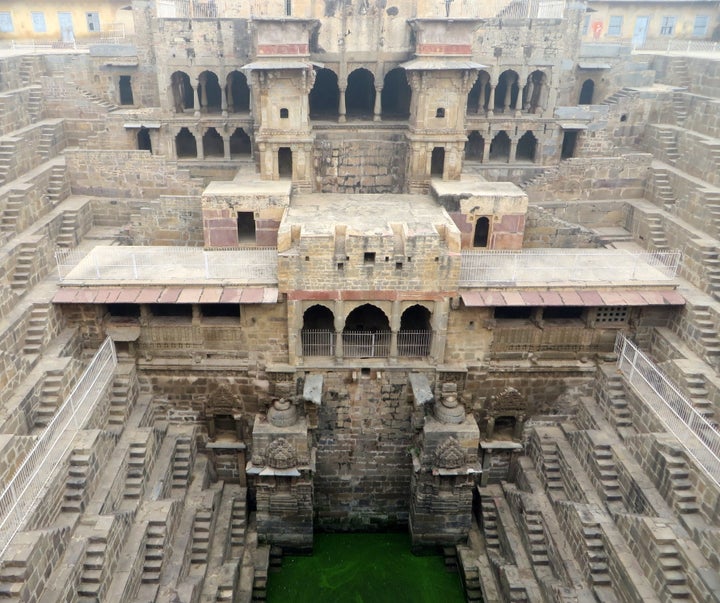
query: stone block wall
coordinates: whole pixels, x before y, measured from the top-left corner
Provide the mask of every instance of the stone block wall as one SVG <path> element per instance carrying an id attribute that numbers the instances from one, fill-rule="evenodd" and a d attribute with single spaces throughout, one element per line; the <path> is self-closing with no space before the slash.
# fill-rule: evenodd
<path id="1" fill-rule="evenodd" d="M 711 137 L 720 138 L 720 100 L 713 98 L 709 98 L 689 93 L 682 93 L 682 97 L 687 114 L 684 124 L 685 128 Z"/>
<path id="2" fill-rule="evenodd" d="M 195 196 L 176 196 L 164 195 L 159 198 L 131 204 L 134 208 L 129 208 L 131 212 L 128 233 L 131 244 L 136 245 L 203 246 L 202 215 L 199 198 Z M 107 200 L 98 200 L 100 205 L 107 206 Z"/>
<path id="3" fill-rule="evenodd" d="M 349 128 L 341 130 L 316 130 L 313 154 L 316 191 L 327 193 L 403 193 L 405 188 L 406 156 L 408 148 L 404 133 L 391 130 L 379 131 L 376 129 Z"/>
<path id="4" fill-rule="evenodd" d="M 558 216 L 566 214 L 567 204 L 561 208 L 553 207 L 548 209 L 544 204 L 543 207 L 532 206 L 528 208 L 523 246 L 527 248 L 539 247 L 566 248 L 590 248 L 595 247 L 595 232 L 573 220 L 568 221 Z"/>
<path id="5" fill-rule="evenodd" d="M 42 115 L 42 100 L 41 98 L 40 113 L 34 116 L 30 111 L 30 99 L 34 92 L 39 95 L 40 88 L 34 87 L 24 87 L 0 94 L 0 136 L 7 135 L 14 131 L 25 127 L 29 125 L 36 119 Z"/>
<path id="6" fill-rule="evenodd" d="M 57 119 L 43 121 L 13 132 L 12 136 L 8 136 L 4 140 L 5 144 L 13 151 L 10 162 L 4 176 L 4 181 L 7 182 L 21 176 L 47 160 L 57 155 L 66 145 L 66 141 L 63 120 Z"/>
<path id="7" fill-rule="evenodd" d="M 202 186 L 188 175 L 187 170 L 180 168 L 173 162 L 168 161 L 165 157 L 152 155 L 146 151 L 114 151 L 73 149 L 66 152 L 66 158 L 73 194 L 126 197 L 133 198 L 156 198 L 162 195 L 186 195 L 201 194 Z"/>
<path id="8" fill-rule="evenodd" d="M 645 153 L 633 153 L 614 157 L 570 158 L 560 163 L 558 167 L 539 179 L 529 184 L 526 190 L 531 203 L 541 203 L 545 201 L 601 199 L 625 199 L 642 198 L 652 156 Z"/>

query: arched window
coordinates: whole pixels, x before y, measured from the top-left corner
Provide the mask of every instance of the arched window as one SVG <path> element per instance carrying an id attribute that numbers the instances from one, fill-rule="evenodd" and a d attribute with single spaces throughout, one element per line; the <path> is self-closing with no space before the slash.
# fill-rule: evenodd
<path id="1" fill-rule="evenodd" d="M 404 69 L 398 67 L 390 71 L 385 75 L 381 97 L 382 117 L 393 119 L 407 119 L 410 114 L 410 105 L 412 92 L 407 80 L 407 76 Z"/>
<path id="2" fill-rule="evenodd" d="M 506 111 L 517 107 L 519 88 L 518 80 L 519 78 L 518 74 L 512 70 L 506 70 L 500 76 L 495 93 L 495 111 Z"/>
<path id="3" fill-rule="evenodd" d="M 504 130 L 498 133 L 493 139 L 491 143 L 488 156 L 490 161 L 499 161 L 508 162 L 510 153 L 510 138 Z"/>
<path id="4" fill-rule="evenodd" d="M 317 70 L 314 84 L 309 96 L 309 103 L 310 117 L 314 119 L 338 118 L 339 96 L 338 76 L 330 69 L 323 68 Z"/>
<path id="5" fill-rule="evenodd" d="M 346 92 L 346 114 L 350 116 L 368 118 L 372 118 L 374 111 L 374 107 L 376 91 L 374 85 L 374 75 L 368 70 L 360 67 L 349 74 Z"/>
<path id="6" fill-rule="evenodd" d="M 334 356 L 335 337 L 334 313 L 326 307 L 321 305 L 313 305 L 304 312 L 303 319 L 303 325 L 301 333 L 302 350 L 304 356 Z"/>
<path id="7" fill-rule="evenodd" d="M 184 126 L 175 137 L 176 154 L 178 158 L 197 158 L 197 143 L 194 135 Z"/>
<path id="8" fill-rule="evenodd" d="M 222 137 L 215 128 L 208 128 L 202 138 L 203 148 L 204 157 L 224 157 L 224 142 Z"/>
<path id="9" fill-rule="evenodd" d="M 468 137 L 468 141 L 465 144 L 465 161 L 476 161 L 480 162 L 483 160 L 485 141 L 482 135 L 477 131 L 472 131 Z"/>
<path id="10" fill-rule="evenodd" d="M 248 112 L 250 109 L 250 92 L 246 76 L 239 71 L 235 70 L 228 75 L 226 82 L 227 106 L 229 112 Z"/>
<path id="11" fill-rule="evenodd" d="M 185 73 L 181 71 L 176 71 L 171 76 L 171 87 L 173 98 L 174 108 L 177 113 L 182 113 L 185 109 L 194 109 L 194 93 L 189 76 Z"/>
<path id="12" fill-rule="evenodd" d="M 230 151 L 231 157 L 243 156 L 247 156 L 251 155 L 252 146 L 250 136 L 241 128 L 236 128 L 230 138 Z"/>
<path id="13" fill-rule="evenodd" d="M 530 113 L 535 113 L 538 108 L 545 92 L 544 88 L 547 84 L 547 78 L 544 72 L 540 70 L 536 70 L 529 75 L 527 81 L 523 94 L 523 108 Z"/>
<path id="14" fill-rule="evenodd" d="M 430 354 L 432 334 L 432 330 L 430 322 L 431 318 L 431 314 L 429 310 L 423 306 L 416 304 L 406 309 L 401 316 L 401 323 L 397 338 L 398 355 L 408 357 L 424 357 Z"/>
<path id="15" fill-rule="evenodd" d="M 345 357 L 388 357 L 390 350 L 390 328 L 388 318 L 384 312 L 372 304 L 365 304 L 353 310 L 346 319 L 343 334 L 343 349 Z"/>
<path id="16" fill-rule="evenodd" d="M 490 74 L 484 70 L 479 72 L 474 84 L 468 95 L 466 112 L 471 115 L 486 112 L 490 96 Z"/>
<path id="17" fill-rule="evenodd" d="M 589 105 L 593 103 L 594 87 L 595 85 L 593 79 L 586 79 L 583 83 L 579 97 L 578 104 L 581 105 Z"/>
<path id="18" fill-rule="evenodd" d="M 537 140 L 531 131 L 527 131 L 518 141 L 516 151 L 516 160 L 521 161 L 534 161 L 537 144 Z"/>
<path id="19" fill-rule="evenodd" d="M 207 112 L 221 112 L 222 95 L 217 75 L 211 71 L 203 71 L 198 78 L 198 93 L 201 109 Z"/>
<path id="20" fill-rule="evenodd" d="M 483 216 L 478 218 L 476 221 L 473 239 L 473 247 L 485 248 L 488 246 L 490 223 L 488 217 Z"/>

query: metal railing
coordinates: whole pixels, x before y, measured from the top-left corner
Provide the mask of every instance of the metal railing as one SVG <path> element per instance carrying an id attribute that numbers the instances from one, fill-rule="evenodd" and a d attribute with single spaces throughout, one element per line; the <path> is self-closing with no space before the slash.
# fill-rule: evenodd
<path id="1" fill-rule="evenodd" d="M 403 357 L 425 357 L 430 355 L 432 340 L 432 331 L 426 330 L 404 331 L 402 330 L 397 333 L 397 342 L 398 356 Z"/>
<path id="2" fill-rule="evenodd" d="M 645 51 L 676 52 L 700 52 L 715 53 L 720 52 L 720 43 L 709 40 L 655 39 L 646 40 L 641 44 L 634 47 L 634 50 Z"/>
<path id="3" fill-rule="evenodd" d="M 301 332 L 302 356 L 334 356 L 335 352 L 335 343 L 336 335 L 335 331 L 319 329 L 315 330 L 311 329 L 303 329 Z"/>
<path id="4" fill-rule="evenodd" d="M 619 370 L 638 395 L 654 412 L 670 433 L 674 435 L 690 456 L 695 459 L 715 485 L 720 486 L 720 433 L 717 428 L 701 415 L 662 371 L 634 344 L 621 333 L 616 338 L 615 351 L 618 356 L 617 364 Z"/>
<path id="5" fill-rule="evenodd" d="M 460 286 L 471 286 L 493 284 L 568 282 L 589 283 L 633 281 L 665 281 L 674 279 L 679 266 L 682 252 L 677 251 L 637 253 L 617 249 L 551 249 L 544 248 L 510 251 L 462 251 Z"/>
<path id="6" fill-rule="evenodd" d="M 343 345 L 343 354 L 346 357 L 363 358 L 388 357 L 390 355 L 391 331 L 366 332 L 364 331 L 344 331 L 342 335 Z"/>
<path id="7" fill-rule="evenodd" d="M 62 463 L 76 433 L 81 430 L 111 382 L 117 363 L 114 345 L 111 339 L 107 338 L 101 346 L 67 398 L 57 411 L 48 425 L 39 437 L 34 446 L 12 478 L 0 495 L 0 559 L 10 543 L 39 503 L 46 485 L 52 478 L 56 468 Z"/>
<path id="8" fill-rule="evenodd" d="M 206 250 L 198 247 L 142 246 L 96 246 L 88 254 L 75 249 L 58 249 L 55 253 L 60 281 L 144 281 L 156 283 L 201 280 L 226 280 L 234 282 L 269 284 L 277 282 L 277 248 L 239 248 Z"/>

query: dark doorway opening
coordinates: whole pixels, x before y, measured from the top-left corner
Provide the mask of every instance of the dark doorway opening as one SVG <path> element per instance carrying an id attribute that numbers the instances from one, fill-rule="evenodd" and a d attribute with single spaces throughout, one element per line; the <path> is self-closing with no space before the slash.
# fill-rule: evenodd
<path id="1" fill-rule="evenodd" d="M 255 244 L 256 229 L 256 225 L 254 216 L 254 212 L 238 212 L 237 217 L 237 223 L 238 243 L 241 245 Z"/>
<path id="2" fill-rule="evenodd" d="M 278 174 L 281 179 L 291 179 L 293 174 L 292 155 L 292 150 L 288 147 L 280 147 L 278 150 Z"/>
<path id="3" fill-rule="evenodd" d="M 574 156 L 577 142 L 578 130 L 572 130 L 570 131 L 564 131 L 561 152 L 561 159 L 566 159 L 570 158 Z"/>
<path id="4" fill-rule="evenodd" d="M 578 105 L 588 105 L 592 104 L 593 100 L 594 90 L 594 82 L 592 79 L 588 79 L 583 82 L 579 98 Z"/>
<path id="5" fill-rule="evenodd" d="M 124 75 L 119 77 L 119 87 L 120 105 L 133 105 L 134 103 L 132 87 L 131 82 L 131 76 Z"/>
<path id="6" fill-rule="evenodd" d="M 226 91 L 227 95 L 227 104 L 229 112 L 248 112 L 250 108 L 250 92 L 246 76 L 242 73 L 238 71 L 233 71 L 228 75 Z"/>
<path id="7" fill-rule="evenodd" d="M 208 112 L 220 112 L 221 108 L 221 102 L 222 95 L 217 75 L 210 71 L 203 71 L 198 78 L 199 84 L 198 92 L 200 100 L 201 108 Z"/>
<path id="8" fill-rule="evenodd" d="M 137 146 L 138 150 L 144 150 L 152 152 L 152 148 L 150 134 L 149 130 L 145 127 L 141 127 L 138 131 L 136 136 L 137 140 Z"/>
<path id="9" fill-rule="evenodd" d="M 432 150 L 431 161 L 431 176 L 437 176 L 442 177 L 444 173 L 445 153 L 444 147 L 436 147 Z"/>
<path id="10" fill-rule="evenodd" d="M 481 162 L 484 154 L 485 141 L 478 131 L 472 131 L 468 137 L 468 139 L 465 145 L 465 159 L 468 161 L 476 161 Z"/>
<path id="11" fill-rule="evenodd" d="M 184 126 L 177 135 L 175 139 L 176 147 L 176 153 L 178 158 L 193 158 L 197 157 L 197 143 L 194 135 Z"/>
<path id="12" fill-rule="evenodd" d="M 487 247 L 488 243 L 490 222 L 488 217 L 481 217 L 476 220 L 473 241 L 473 246 L 483 248 Z"/>
<path id="13" fill-rule="evenodd" d="M 527 131 L 518 141 L 516 151 L 516 160 L 534 161 L 536 152 L 537 140 L 531 131 Z"/>
<path id="14" fill-rule="evenodd" d="M 314 84 L 309 96 L 309 105 L 310 117 L 313 119 L 330 119 L 338 117 L 339 99 L 340 94 L 337 75 L 330 69 L 324 68 L 317 70 Z"/>
<path id="15" fill-rule="evenodd" d="M 171 79 L 171 86 L 175 111 L 181 113 L 186 109 L 190 109 L 194 108 L 194 93 L 189 76 L 185 72 L 177 71 L 172 74 Z"/>

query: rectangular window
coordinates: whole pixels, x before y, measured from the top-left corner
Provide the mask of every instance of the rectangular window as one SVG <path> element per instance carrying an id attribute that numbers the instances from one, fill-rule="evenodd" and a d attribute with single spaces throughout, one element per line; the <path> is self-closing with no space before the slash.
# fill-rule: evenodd
<path id="1" fill-rule="evenodd" d="M 588 34 L 590 22 L 591 14 L 590 16 L 589 14 L 585 16 L 582 29 L 582 35 L 584 36 Z"/>
<path id="2" fill-rule="evenodd" d="M 626 306 L 608 306 L 606 307 L 600 307 L 595 310 L 594 323 L 597 325 L 614 325 L 621 326 L 627 324 L 629 313 L 629 308 Z"/>
<path id="3" fill-rule="evenodd" d="M 623 16 L 611 16 L 609 22 L 607 33 L 607 36 L 611 36 L 618 37 L 622 35 Z"/>
<path id="4" fill-rule="evenodd" d="M 285 0 L 285 12 L 286 16 L 291 16 L 292 14 L 292 0 Z"/>
<path id="5" fill-rule="evenodd" d="M 707 33 L 709 22 L 709 17 L 705 15 L 696 15 L 693 28 L 693 37 L 703 37 L 707 35 Z"/>
<path id="6" fill-rule="evenodd" d="M 87 12 L 86 16 L 88 31 L 91 32 L 99 32 L 100 28 L 99 13 L 95 12 Z"/>
<path id="7" fill-rule="evenodd" d="M 33 28 L 34 33 L 44 33 L 47 31 L 44 13 L 42 12 L 31 12 L 31 17 Z"/>
<path id="8" fill-rule="evenodd" d="M 14 31 L 11 13 L 6 11 L 2 11 L 4 12 L 0 12 L 0 33 L 10 33 Z"/>
<path id="9" fill-rule="evenodd" d="M 661 21 L 660 36 L 672 36 L 674 33 L 676 22 L 676 17 L 672 16 L 664 16 Z"/>

